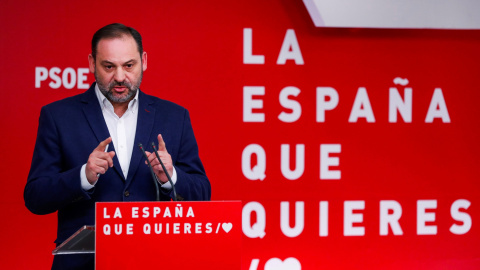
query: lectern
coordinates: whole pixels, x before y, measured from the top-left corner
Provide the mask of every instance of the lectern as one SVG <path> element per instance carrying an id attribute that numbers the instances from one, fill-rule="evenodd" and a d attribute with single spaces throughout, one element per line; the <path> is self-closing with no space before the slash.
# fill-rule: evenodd
<path id="1" fill-rule="evenodd" d="M 95 268 L 99 270 L 108 269 L 241 269 L 241 201 L 214 201 L 212 202 L 104 202 L 96 204 L 96 226 L 84 226 L 52 252 L 58 257 L 66 254 L 95 253 Z"/>

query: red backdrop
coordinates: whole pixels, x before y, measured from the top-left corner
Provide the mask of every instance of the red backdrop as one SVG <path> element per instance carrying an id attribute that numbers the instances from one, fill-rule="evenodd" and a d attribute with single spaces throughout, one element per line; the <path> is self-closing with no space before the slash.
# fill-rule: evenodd
<path id="1" fill-rule="evenodd" d="M 149 64 L 141 87 L 144 92 L 175 102 L 189 109 L 202 158 L 212 185 L 212 200 L 242 200 L 244 205 L 242 269 L 336 269 L 340 268 L 391 269 L 476 269 L 480 266 L 479 195 L 480 170 L 478 164 L 480 120 L 478 76 L 480 72 L 480 32 L 476 30 L 327 29 L 315 28 L 302 2 L 289 0 L 267 1 L 178 1 L 164 2 L 88 1 L 80 2 L 46 1 L 36 4 L 26 1 L 4 1 L 0 13 L 3 20 L 0 48 L 2 58 L 3 100 L 0 107 L 2 132 L 0 166 L 3 194 L 0 199 L 2 243 L 0 253 L 3 269 L 46 269 L 51 265 L 56 227 L 56 215 L 36 216 L 28 212 L 23 203 L 23 191 L 29 169 L 41 107 L 56 100 L 83 92 L 73 80 L 87 66 L 91 37 L 97 29 L 109 23 L 120 22 L 134 27 L 142 33 Z M 295 169 L 295 145 L 304 144 L 304 172 L 295 180 L 289 180 L 281 172 L 281 144 L 290 145 L 290 169 Z M 402 100 L 411 92 L 411 123 L 397 113 L 397 122 L 389 122 L 390 88 L 396 88 Z M 324 108 L 318 100 L 317 87 L 332 88 L 338 95 L 338 105 L 325 112 L 325 121 L 319 121 L 316 114 Z M 251 29 L 253 55 L 264 55 L 264 64 L 244 64 L 244 28 Z M 265 152 L 265 159 L 254 154 L 242 164 L 243 151 L 253 143 Z M 250 86 L 264 87 L 264 94 L 251 96 L 257 106 L 243 100 Z M 279 100 L 283 89 L 289 86 L 296 87 L 297 95 L 288 96 L 291 106 Z M 261 171 L 265 164 L 265 179 L 251 181 L 247 176 L 255 165 Z M 341 179 L 321 180 L 321 170 L 339 171 Z M 265 116 L 263 122 L 245 122 L 244 111 Z M 281 112 L 294 117 L 300 106 L 301 114 L 290 123 L 278 119 Z M 321 145 L 334 145 L 328 158 L 321 158 Z M 430 106 L 433 113 L 440 112 L 445 117 L 435 116 L 432 123 L 425 123 Z M 349 122 L 352 113 L 373 115 L 374 122 L 363 116 Z M 296 56 L 281 53 L 282 44 L 289 45 Z M 393 83 L 396 77 L 410 81 L 406 86 Z M 284 39 L 289 28 L 295 34 L 293 39 Z M 389 200 L 396 209 L 380 208 Z M 285 64 L 276 64 L 280 54 L 287 59 Z M 381 235 L 380 229 L 389 223 L 387 235 Z M 452 225 L 458 226 L 461 234 L 451 233 Z M 93 76 L 89 73 L 84 83 L 92 84 Z M 300 55 L 304 63 L 299 65 L 294 59 Z M 291 209 L 282 213 L 282 202 Z M 45 69 L 53 74 L 44 79 Z M 426 226 L 427 236 L 420 232 Z M 54 88 L 58 76 L 59 88 Z"/>

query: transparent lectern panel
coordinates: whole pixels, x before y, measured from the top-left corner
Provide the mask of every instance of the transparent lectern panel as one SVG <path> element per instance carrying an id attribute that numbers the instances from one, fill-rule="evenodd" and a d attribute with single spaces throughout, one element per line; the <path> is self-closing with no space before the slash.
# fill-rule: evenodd
<path id="1" fill-rule="evenodd" d="M 60 245 L 52 251 L 52 255 L 71 254 L 78 254 L 95 253 L 95 226 L 84 226 L 81 228 L 66 240 Z"/>

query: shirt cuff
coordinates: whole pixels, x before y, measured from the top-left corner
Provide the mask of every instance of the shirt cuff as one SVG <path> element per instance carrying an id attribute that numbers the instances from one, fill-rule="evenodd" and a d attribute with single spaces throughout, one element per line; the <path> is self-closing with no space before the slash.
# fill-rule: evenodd
<path id="1" fill-rule="evenodd" d="M 84 164 L 81 169 L 80 171 L 80 175 L 81 185 L 84 190 L 87 191 L 95 187 L 95 186 L 89 183 L 87 179 L 86 172 L 86 164 Z"/>
<path id="2" fill-rule="evenodd" d="M 173 167 L 173 172 L 171 178 L 172 181 L 175 186 L 177 179 L 177 175 L 175 167 Z M 161 188 L 168 189 L 168 190 L 172 189 L 172 186 L 168 180 L 167 182 L 162 184 L 160 181 Z"/>

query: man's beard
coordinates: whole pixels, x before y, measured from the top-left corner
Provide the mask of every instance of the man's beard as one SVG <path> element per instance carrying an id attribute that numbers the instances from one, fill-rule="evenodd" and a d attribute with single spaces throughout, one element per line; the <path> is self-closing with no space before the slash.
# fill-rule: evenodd
<path id="1" fill-rule="evenodd" d="M 122 103 L 126 102 L 130 100 L 136 95 L 137 91 L 138 90 L 142 80 L 143 75 L 143 71 L 141 71 L 140 77 L 137 84 L 134 85 L 129 82 L 125 81 L 121 82 L 114 81 L 110 82 L 108 85 L 104 85 L 97 77 L 97 73 L 95 69 L 94 75 L 100 91 L 110 102 L 115 103 Z M 123 86 L 127 88 L 128 90 L 126 95 L 124 96 L 115 96 L 114 93 L 113 88 L 117 86 Z"/>

